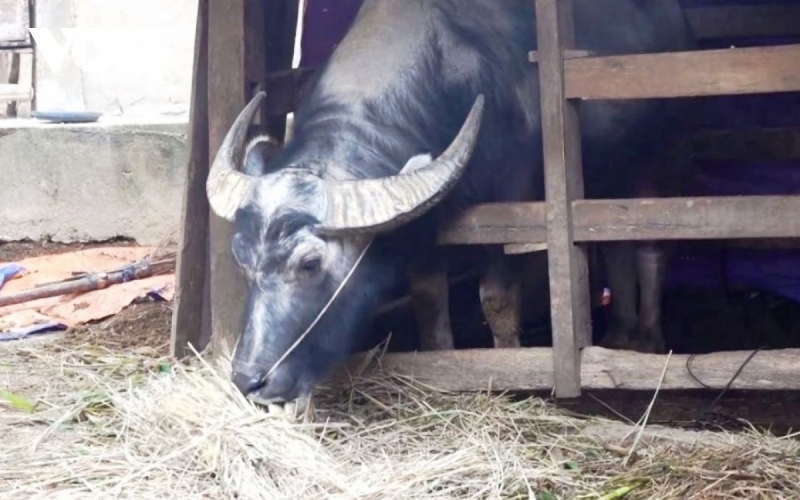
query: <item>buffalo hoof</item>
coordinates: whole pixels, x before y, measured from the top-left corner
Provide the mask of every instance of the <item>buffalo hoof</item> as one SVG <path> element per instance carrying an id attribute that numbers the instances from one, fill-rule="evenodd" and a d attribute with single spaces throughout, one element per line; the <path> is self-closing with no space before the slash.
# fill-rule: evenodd
<path id="1" fill-rule="evenodd" d="M 601 347 L 618 350 L 626 350 L 644 353 L 655 354 L 662 354 L 666 353 L 666 348 L 663 336 L 659 330 L 651 330 L 637 329 L 633 331 L 622 329 L 612 329 L 606 335 L 600 343 Z"/>
<path id="2" fill-rule="evenodd" d="M 638 352 L 654 354 L 666 354 L 666 346 L 663 336 L 660 331 L 640 331 L 638 335 L 633 340 L 630 349 Z"/>
<path id="3" fill-rule="evenodd" d="M 498 349 L 517 348 L 521 347 L 520 340 L 518 336 L 514 336 L 502 337 L 494 336 L 494 347 Z"/>
<path id="4" fill-rule="evenodd" d="M 626 328 L 616 327 L 611 327 L 599 344 L 601 347 L 618 350 L 631 350 L 632 338 L 635 333 Z"/>

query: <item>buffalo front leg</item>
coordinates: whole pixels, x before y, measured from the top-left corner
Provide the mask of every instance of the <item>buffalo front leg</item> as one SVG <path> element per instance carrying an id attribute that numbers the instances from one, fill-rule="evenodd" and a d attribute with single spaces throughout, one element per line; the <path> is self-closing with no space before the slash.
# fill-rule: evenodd
<path id="1" fill-rule="evenodd" d="M 512 348 L 520 346 L 521 323 L 521 288 L 520 273 L 516 269 L 511 258 L 502 255 L 493 260 L 481 278 L 480 289 L 480 298 L 483 312 L 493 334 L 495 348 Z"/>
<path id="2" fill-rule="evenodd" d="M 637 254 L 635 245 L 631 242 L 609 242 L 601 245 L 600 249 L 605 265 L 608 284 L 611 290 L 611 310 L 608 330 L 601 343 L 603 347 L 615 349 L 633 349 L 638 323 L 637 304 L 638 300 L 637 279 Z"/>
<path id="3" fill-rule="evenodd" d="M 421 349 L 426 351 L 435 350 L 449 350 L 454 349 L 454 343 L 449 314 L 449 290 L 446 267 L 438 261 L 432 266 L 427 266 L 423 269 L 419 268 L 412 268 L 409 273 L 410 288 L 413 308 L 420 332 L 420 339 Z"/>
<path id="4" fill-rule="evenodd" d="M 663 353 L 666 349 L 661 326 L 662 318 L 661 300 L 665 277 L 667 254 L 654 243 L 648 242 L 640 245 L 637 249 L 637 264 L 639 279 L 639 287 L 640 298 L 638 335 L 633 347 L 636 351 L 655 353 Z"/>

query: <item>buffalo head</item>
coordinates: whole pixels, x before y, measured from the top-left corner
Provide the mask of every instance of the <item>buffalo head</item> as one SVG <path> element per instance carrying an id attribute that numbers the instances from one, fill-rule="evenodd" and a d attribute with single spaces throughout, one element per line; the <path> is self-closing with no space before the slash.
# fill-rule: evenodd
<path id="1" fill-rule="evenodd" d="M 308 397 L 316 384 L 334 364 L 351 355 L 358 328 L 372 311 L 364 310 L 369 298 L 367 283 L 348 282 L 332 308 L 326 309 L 345 279 L 366 251 L 374 235 L 394 229 L 418 217 L 436 205 L 458 181 L 474 151 L 483 112 L 483 95 L 477 98 L 459 133 L 448 148 L 436 160 L 427 154 L 413 156 L 398 174 L 380 178 L 352 179 L 330 178 L 330 169 L 316 161 L 266 165 L 265 175 L 256 176 L 241 172 L 241 165 L 264 161 L 245 146 L 247 129 L 264 95 L 260 92 L 242 111 L 227 134 L 213 162 L 207 183 L 207 194 L 211 208 L 220 216 L 235 223 L 232 251 L 248 285 L 249 293 L 233 363 L 234 382 L 242 392 L 266 403 L 280 403 Z"/>

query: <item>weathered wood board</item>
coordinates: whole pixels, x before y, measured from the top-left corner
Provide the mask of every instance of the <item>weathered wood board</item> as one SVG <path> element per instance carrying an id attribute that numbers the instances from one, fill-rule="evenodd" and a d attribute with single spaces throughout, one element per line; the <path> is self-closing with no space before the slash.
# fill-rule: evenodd
<path id="1" fill-rule="evenodd" d="M 566 92 L 568 98 L 594 100 L 665 98 L 747 94 L 800 91 L 800 44 L 788 45 L 634 55 L 577 58 L 565 60 Z"/>
<path id="2" fill-rule="evenodd" d="M 612 350 L 593 346 L 583 349 L 579 356 L 581 380 L 581 387 L 586 390 L 610 389 L 653 390 L 658 387 L 662 372 L 667 368 L 661 389 L 668 390 L 703 389 L 723 389 L 728 385 L 741 367 L 745 365 L 730 388 L 744 390 L 800 390 L 800 349 L 752 351 L 721 352 L 694 356 L 644 354 L 630 351 Z M 387 354 L 376 362 L 372 369 L 413 378 L 422 384 L 438 390 L 471 392 L 484 391 L 539 391 L 552 390 L 555 383 L 552 348 L 519 348 L 515 349 L 481 349 L 396 353 Z M 356 373 L 364 361 L 363 356 L 357 356 L 331 378 L 335 382 Z"/>
<path id="3" fill-rule="evenodd" d="M 546 220 L 548 253 L 551 311 L 553 334 L 553 357 L 556 394 L 560 397 L 576 397 L 580 395 L 580 374 L 579 349 L 589 344 L 591 336 L 587 254 L 584 247 L 574 244 L 572 202 L 584 196 L 579 114 L 576 103 L 568 101 L 565 92 L 564 54 L 574 46 L 574 32 L 571 0 L 536 0 L 536 14 L 542 123 L 545 183 L 547 215 Z"/>
<path id="4" fill-rule="evenodd" d="M 206 195 L 205 185 L 209 170 L 208 116 L 208 0 L 199 0 L 194 61 L 194 76 L 190 117 L 189 146 L 189 159 L 186 172 L 187 178 L 183 204 L 179 251 L 176 266 L 176 295 L 174 301 L 171 334 L 171 355 L 181 358 L 191 354 L 190 345 L 199 352 L 205 348 L 211 336 L 211 326 L 210 321 L 211 309 L 209 285 L 209 206 Z"/>
<path id="5" fill-rule="evenodd" d="M 574 241 L 585 242 L 632 240 L 695 240 L 800 237 L 800 220 L 790 214 L 800 213 L 800 196 L 749 196 L 600 200 L 579 200 L 573 202 Z M 479 205 L 469 208 L 440 231 L 439 244 L 482 244 L 547 243 L 547 206 L 542 202 L 500 203 Z"/>

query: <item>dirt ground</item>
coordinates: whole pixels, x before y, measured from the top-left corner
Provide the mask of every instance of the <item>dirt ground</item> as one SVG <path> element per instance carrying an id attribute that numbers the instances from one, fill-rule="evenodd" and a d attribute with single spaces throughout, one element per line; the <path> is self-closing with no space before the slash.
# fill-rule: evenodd
<path id="1" fill-rule="evenodd" d="M 742 430 L 752 425 L 761 430 L 768 430 L 781 435 L 800 429 L 800 393 L 788 391 L 760 392 L 729 391 L 721 396 L 719 391 L 675 391 L 660 394 L 650 418 L 651 423 L 693 429 L 712 429 Z M 99 347 L 140 349 L 149 348 L 166 355 L 169 349 L 172 308 L 170 303 L 147 299 L 129 306 L 116 316 L 67 331 L 62 341 L 68 346 L 71 342 L 84 343 L 88 340 Z M 651 392 L 609 391 L 586 392 L 580 399 L 567 401 L 554 401 L 557 405 L 583 415 L 599 415 L 624 421 L 637 421 L 644 412 L 652 397 Z M 0 243 L 0 262 L 106 245 L 134 244 L 125 240 L 86 244 L 63 244 L 47 242 L 26 242 Z M 538 394 L 547 399 L 549 394 Z"/>
<path id="2" fill-rule="evenodd" d="M 101 321 L 81 326 L 67 331 L 64 335 L 64 343 L 90 340 L 98 346 L 139 348 L 144 347 L 154 348 L 166 355 L 169 350 L 169 345 L 172 309 L 171 304 L 167 302 L 145 299 L 134 303 L 122 310 L 119 314 Z M 36 242 L 30 241 L 0 243 L 0 262 L 8 262 L 27 258 L 112 245 L 119 246 L 136 245 L 133 242 L 121 239 L 112 241 L 68 244 L 43 241 Z"/>

